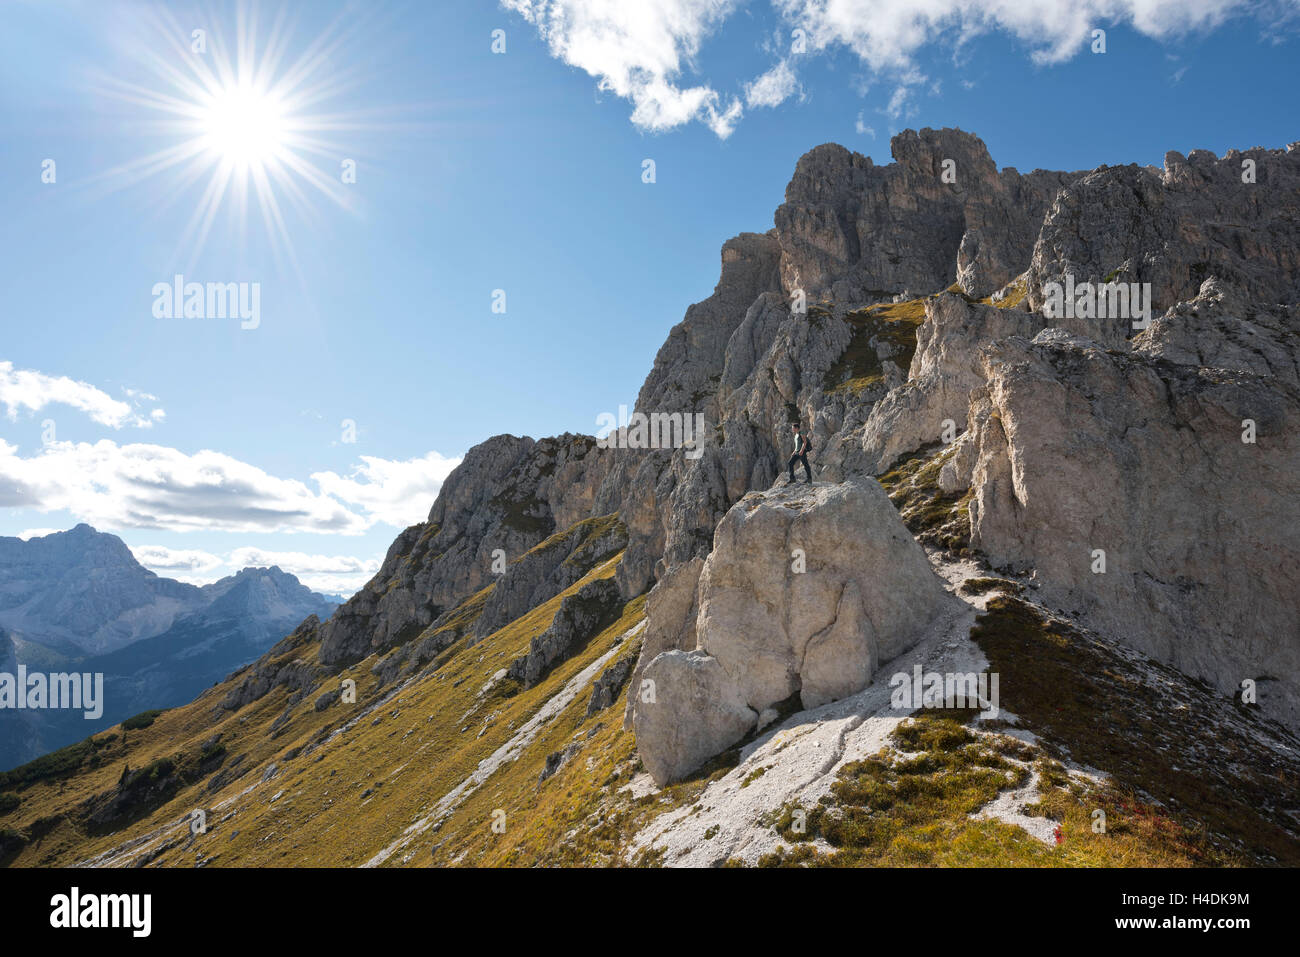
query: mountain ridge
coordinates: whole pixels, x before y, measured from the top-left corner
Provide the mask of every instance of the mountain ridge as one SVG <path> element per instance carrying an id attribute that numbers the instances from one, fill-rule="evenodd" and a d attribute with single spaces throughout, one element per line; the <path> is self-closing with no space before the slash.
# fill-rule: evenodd
<path id="1" fill-rule="evenodd" d="M 1300 862 L 1297 720 L 1296 552 L 1300 398 L 1293 376 L 1300 338 L 1300 149 L 1168 153 L 1163 169 L 1129 166 L 1070 173 L 998 171 L 979 139 L 958 129 L 899 133 L 888 167 L 834 146 L 801 157 L 771 229 L 724 242 L 718 287 L 670 330 L 639 393 L 638 412 L 702 411 L 709 425 L 701 448 L 602 449 L 591 436 L 491 437 L 469 451 L 421 522 L 398 535 L 377 574 L 327 620 L 307 620 L 257 661 L 145 729 L 106 733 L 53 761 L 12 771 L 0 788 L 14 792 L 9 860 L 96 864 L 653 864 L 982 863 L 1108 865 L 1271 864 Z M 998 718 L 893 705 L 882 679 L 913 668 L 1005 674 Z M 1150 283 L 1155 308 L 1145 329 L 1128 316 L 1045 316 L 1043 286 L 1068 275 L 1086 283 Z M 816 543 L 852 533 L 920 542 L 905 584 L 889 562 L 847 577 Z M 812 435 L 817 483 L 807 497 L 776 490 L 796 421 Z M 749 590 L 783 612 L 766 619 L 786 644 L 773 660 L 762 628 L 728 629 L 728 606 Z M 922 604 L 905 641 L 872 637 L 877 603 L 893 608 L 892 583 Z M 878 484 L 894 505 L 833 522 L 824 504 L 855 483 Z M 660 701 L 708 720 L 660 722 L 644 741 L 632 732 Z M 805 665 L 837 700 L 797 698 Z M 759 529 L 741 548 L 723 538 L 752 514 Z M 185 824 L 194 806 L 209 809 L 210 830 L 196 835 Z M 1253 182 L 1231 174 L 1249 158 L 1260 172 Z M 129 769 L 157 771 L 146 794 Z M 782 661 L 770 675 L 746 661 Z M 647 673 L 662 697 L 645 699 Z"/>
<path id="2" fill-rule="evenodd" d="M 5 635 L 12 666 L 23 663 L 33 670 L 103 674 L 106 688 L 103 717 L 89 723 L 79 714 L 33 711 L 21 716 L 24 731 L 7 735 L 0 752 L 0 766 L 7 767 L 76 740 L 141 711 L 179 704 L 260 654 L 309 615 L 327 615 L 336 606 L 277 567 L 246 569 L 200 587 L 164 578 L 142 567 L 121 539 L 82 523 L 69 530 L 29 541 L 0 538 L 0 592 L 23 600 L 0 610 L 0 629 Z M 93 587 L 72 589 L 77 598 L 66 601 L 68 579 L 92 580 Z M 133 625 L 130 637 L 119 625 L 126 619 Z M 102 636 L 113 631 L 118 640 L 105 643 Z M 37 580 L 49 576 L 51 582 L 42 590 Z M 22 642 L 23 654 L 17 652 L 13 638 Z M 24 566 L 21 556 L 35 554 Z M 4 713 L 11 720 L 19 720 L 14 712 Z"/>

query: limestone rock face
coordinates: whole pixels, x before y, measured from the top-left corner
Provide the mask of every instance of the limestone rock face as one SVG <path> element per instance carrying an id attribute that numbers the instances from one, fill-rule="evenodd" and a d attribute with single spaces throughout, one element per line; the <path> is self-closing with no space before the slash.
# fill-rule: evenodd
<path id="1" fill-rule="evenodd" d="M 956 129 L 903 131 L 890 141 L 894 163 L 880 168 L 867 158 L 830 143 L 816 148 L 801 158 L 775 218 L 781 246 L 781 281 L 786 292 L 802 288 L 812 297 L 830 296 L 840 300 L 872 301 L 903 293 L 919 295 L 946 288 L 959 278 L 966 293 L 980 298 L 1001 287 L 1026 268 L 1042 217 L 1058 190 L 1077 174 L 1037 172 L 1022 177 L 1013 167 L 999 173 L 980 138 Z"/>
<path id="2" fill-rule="evenodd" d="M 634 731 L 643 765 L 659 785 L 678 780 L 743 738 L 755 725 L 759 715 L 747 706 L 737 687 L 715 659 L 702 652 L 673 650 L 659 655 L 646 667 L 643 678 L 653 683 L 654 701 L 639 704 L 634 713 Z"/>
<path id="3" fill-rule="evenodd" d="M 1300 514 L 1293 506 L 1300 498 L 1300 388 L 1279 378 L 1178 364 L 1148 355 L 1106 351 L 1095 343 L 1049 328 L 1033 339 L 1008 338 L 986 348 L 986 387 L 973 397 L 970 424 L 977 456 L 972 472 L 972 542 L 995 567 L 1035 568 L 1043 597 L 1093 626 L 1230 694 L 1247 678 L 1258 680 L 1263 711 L 1294 725 L 1300 714 L 1300 556 Z M 1245 419 L 1255 422 L 1255 442 L 1243 442 Z"/>
<path id="4" fill-rule="evenodd" d="M 1175 305 L 1133 340 L 1134 351 L 1181 364 L 1229 369 L 1279 377 L 1293 384 L 1300 384 L 1300 304 L 1253 303 L 1239 290 L 1215 278 L 1205 280 L 1195 298 Z"/>
<path id="5" fill-rule="evenodd" d="M 926 301 L 926 320 L 917 331 L 917 348 L 905 384 L 891 391 L 874 405 L 863 429 L 863 450 L 866 468 L 877 474 L 886 471 L 898 458 L 942 437 L 945 420 L 951 420 L 955 432 L 964 428 L 971 390 L 985 384 L 979 361 L 979 347 L 985 343 L 1011 335 L 1032 335 L 1043 327 L 1043 317 L 1016 309 L 968 303 L 961 297 L 945 293 Z"/>
<path id="6" fill-rule="evenodd" d="M 728 511 L 715 534 L 714 548 L 698 573 L 695 652 L 667 651 L 648 659 L 629 697 L 639 752 L 658 784 L 668 783 L 737 741 L 752 729 L 760 713 L 796 694 L 805 708 L 817 707 L 865 688 L 878 665 L 910 648 L 954 603 L 881 488 L 869 478 L 830 486 L 794 486 L 746 496 Z M 686 566 L 648 613 L 647 633 L 682 634 L 683 591 L 693 574 Z M 638 689 L 653 681 L 654 700 L 647 702 Z"/>
<path id="7" fill-rule="evenodd" d="M 630 731 L 633 726 L 633 704 L 646 664 L 662 653 L 672 650 L 693 651 L 697 645 L 695 624 L 698 611 L 697 587 L 704 560 L 697 557 L 676 566 L 659 580 L 647 596 L 646 607 L 646 626 L 642 634 L 641 654 L 628 684 L 630 691 L 625 712 L 624 728 Z"/>
<path id="8" fill-rule="evenodd" d="M 520 556 L 552 534 L 590 516 L 597 489 L 609 464 L 591 437 L 567 434 L 538 441 L 506 435 L 494 437 L 471 449 L 460 466 L 448 476 L 426 522 L 407 529 L 394 541 L 377 575 L 322 625 L 320 658 L 326 665 L 343 665 L 414 638 L 444 612 L 491 581 L 494 550 L 501 549 L 509 561 Z"/>
<path id="9" fill-rule="evenodd" d="M 774 235 L 744 233 L 723 244 L 720 278 L 711 297 L 689 307 L 682 321 L 671 329 L 638 396 L 636 408 L 648 411 L 709 411 L 700 407 L 700 392 L 712 393 L 717 375 L 722 369 L 729 340 L 753 303 L 763 293 L 779 289 L 777 268 L 780 249 Z"/>
<path id="10" fill-rule="evenodd" d="M 748 495 L 729 511 L 717 528 L 714 547 L 700 575 L 697 631 L 699 647 L 716 658 L 739 686 L 748 705 L 758 712 L 797 693 L 808 708 L 859 690 L 868 681 L 875 665 L 904 651 L 949 604 L 950 598 L 879 484 L 865 478 L 831 486 L 791 486 Z"/>
<path id="11" fill-rule="evenodd" d="M 1300 150 L 1251 149 L 1243 153 L 1232 149 L 1222 159 L 1198 149 L 1185 158 L 1177 152 L 1167 153 L 1163 170 L 1133 166 L 1101 168 L 1075 181 L 1057 195 L 1046 216 L 1032 256 L 1029 287 L 1031 309 L 1040 310 L 1044 301 L 1043 285 L 1073 275 L 1075 283 L 1106 281 L 1152 283 L 1153 318 L 1180 301 L 1192 299 L 1211 275 L 1238 288 L 1254 303 L 1293 303 L 1300 299 L 1300 218 L 1296 214 L 1296 198 L 1300 193 Z M 1073 329 L 1104 344 L 1115 345 L 1134 334 L 1130 322 L 1099 318 L 1094 327 Z M 1243 161 L 1255 163 L 1256 182 L 1243 182 Z"/>

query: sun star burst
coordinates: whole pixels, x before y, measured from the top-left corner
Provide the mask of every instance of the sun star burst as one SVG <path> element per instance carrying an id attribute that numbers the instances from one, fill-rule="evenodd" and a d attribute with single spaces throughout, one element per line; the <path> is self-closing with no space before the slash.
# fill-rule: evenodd
<path id="1" fill-rule="evenodd" d="M 199 256 L 222 209 L 235 216 L 245 238 L 250 207 L 255 205 L 277 258 L 283 254 L 298 268 L 286 216 L 287 208 L 309 223 L 319 221 L 319 200 L 347 211 L 355 210 L 354 196 L 339 169 L 358 156 L 357 133 L 373 133 L 391 128 L 368 120 L 371 111 L 326 110 L 360 83 L 358 71 L 345 63 L 348 46 L 366 21 L 355 13 L 332 20 L 291 59 L 288 55 L 293 37 L 287 7 L 282 7 L 263 38 L 256 4 L 243 0 L 235 7 L 234 50 L 228 45 L 220 22 L 210 17 L 195 17 L 201 28 L 180 24 L 174 11 L 161 6 L 146 8 L 141 26 L 152 40 L 137 45 L 153 82 L 134 82 L 114 77 L 100 77 L 99 91 L 144 110 L 150 132 L 170 139 L 170 144 L 98 176 L 112 188 L 124 188 L 165 175 L 151 195 L 161 209 L 176 203 L 193 203 L 193 209 L 177 250 L 190 250 L 190 263 Z"/>

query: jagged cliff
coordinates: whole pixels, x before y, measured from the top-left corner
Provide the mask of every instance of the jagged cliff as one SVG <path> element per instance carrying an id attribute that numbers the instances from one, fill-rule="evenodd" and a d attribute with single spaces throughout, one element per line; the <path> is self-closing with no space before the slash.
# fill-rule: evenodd
<path id="1" fill-rule="evenodd" d="M 1076 172 L 998 170 L 979 139 L 958 129 L 899 133 L 888 166 L 828 144 L 801 158 L 770 230 L 726 241 L 717 288 L 670 331 L 637 397 L 640 413 L 703 415 L 707 428 L 691 447 L 636 449 L 572 434 L 538 440 L 499 435 L 474 448 L 446 482 L 426 521 L 400 535 L 373 580 L 325 622 L 309 620 L 265 657 L 167 721 L 140 756 L 162 760 L 187 733 L 239 754 L 208 769 L 200 746 L 171 760 L 172 796 L 141 806 L 132 836 L 84 837 L 84 809 L 116 805 L 88 764 L 127 747 L 125 736 L 68 758 L 82 806 L 63 801 L 53 850 L 40 851 L 28 827 L 14 829 L 21 859 L 179 862 L 192 847 L 204 860 L 218 845 L 177 831 L 182 795 L 226 809 L 223 863 L 571 862 L 648 860 L 786 862 L 792 841 L 861 853 L 840 825 L 861 811 L 863 774 L 885 788 L 920 770 L 877 753 L 921 753 L 971 780 L 982 801 L 934 808 L 954 837 L 1009 826 L 1030 864 L 1047 852 L 1031 818 L 1086 825 L 1088 800 L 1212 815 L 1214 833 L 1199 844 L 1095 845 L 1078 862 L 1295 861 L 1296 819 L 1276 781 L 1295 783 L 1300 712 L 1300 549 L 1296 548 L 1300 337 L 1300 149 L 1167 155 L 1163 169 L 1128 166 Z M 905 721 L 871 675 L 909 655 L 908 666 L 995 667 L 1019 677 L 1004 705 L 1034 730 L 1009 739 L 995 722 Z M 1151 313 L 1049 308 L 1051 284 L 1126 283 Z M 818 489 L 808 499 L 767 492 L 783 468 L 794 420 L 811 434 Z M 1182 771 L 1095 737 L 1098 712 L 1142 722 Z M 1063 723 L 1038 675 L 1020 670 L 1027 655 L 1040 657 L 1051 681 L 1089 689 L 1071 706 L 1094 720 Z M 804 534 L 826 546 L 807 588 L 783 571 Z M 675 710 L 641 708 L 637 693 L 656 674 L 680 690 Z M 28 789 L 34 810 L 67 775 L 49 770 L 0 784 Z M 808 832 L 791 829 L 792 808 L 826 797 L 827 809 Z M 886 516 L 854 491 L 879 480 L 899 512 Z M 298 838 L 249 838 L 250 816 L 261 834 L 288 813 Z M 1166 721 L 1180 681 L 1196 702 L 1184 723 Z M 904 549 L 863 549 L 862 536 L 911 536 Z M 1001 778 L 952 764 L 956 742 Z M 1241 786 L 1236 793 L 1211 768 L 1229 753 Z M 526 817 L 521 830 L 489 831 L 494 812 Z M 1253 816 L 1249 828 L 1209 809 L 1219 800 Z M 1122 687 L 1148 695 L 1139 708 L 1115 702 Z M 1202 793 L 1181 777 L 1190 768 L 1210 783 Z"/>

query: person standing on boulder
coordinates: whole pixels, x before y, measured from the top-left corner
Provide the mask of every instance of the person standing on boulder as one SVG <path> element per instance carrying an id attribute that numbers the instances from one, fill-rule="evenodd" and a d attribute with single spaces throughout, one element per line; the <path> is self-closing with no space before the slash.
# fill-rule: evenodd
<path id="1" fill-rule="evenodd" d="M 793 423 L 791 427 L 794 434 L 794 450 L 788 461 L 789 484 L 795 483 L 795 466 L 797 462 L 801 462 L 805 472 L 806 484 L 812 484 L 811 471 L 807 457 L 810 446 L 798 423 Z"/>

